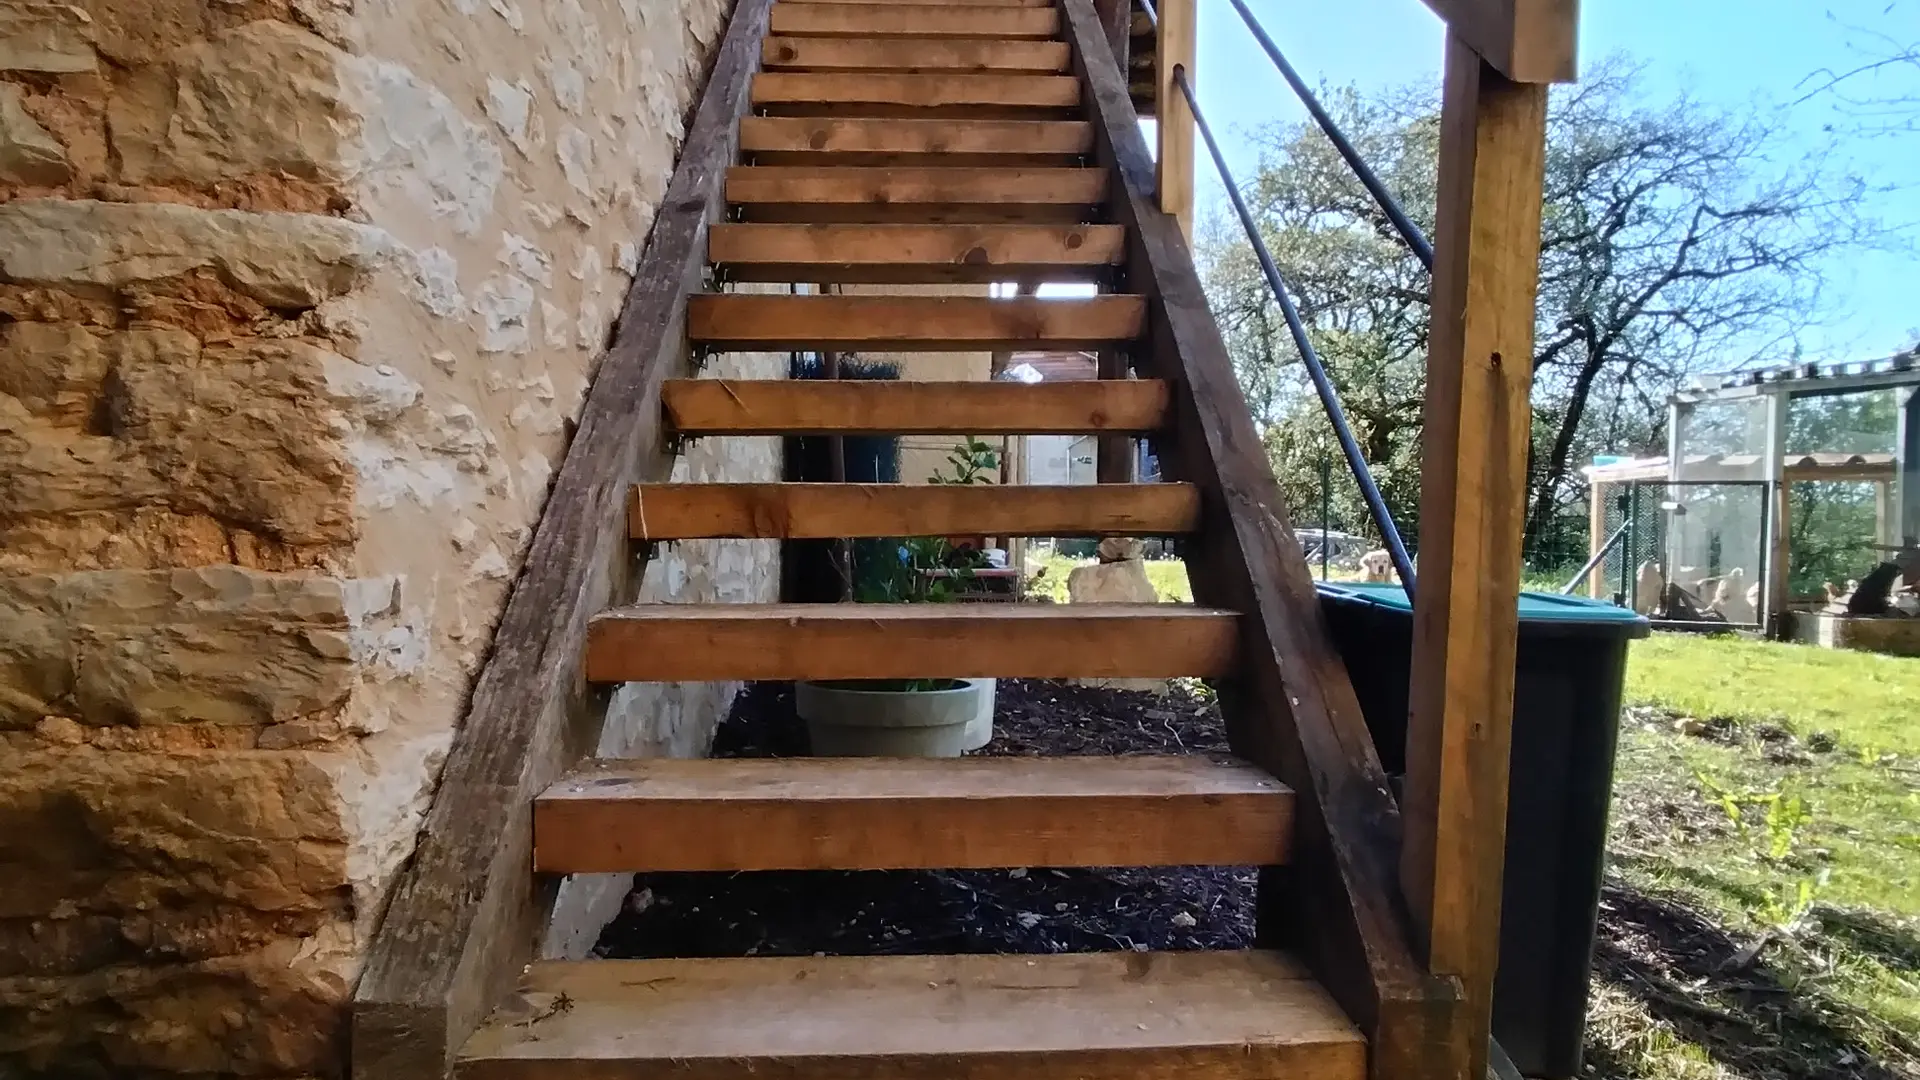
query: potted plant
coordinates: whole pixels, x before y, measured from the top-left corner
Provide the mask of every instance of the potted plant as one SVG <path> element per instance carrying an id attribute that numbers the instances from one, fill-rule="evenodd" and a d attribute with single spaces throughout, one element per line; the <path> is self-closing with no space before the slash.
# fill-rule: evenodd
<path id="1" fill-rule="evenodd" d="M 953 757 L 983 745 L 991 739 L 995 679 L 923 679 L 802 682 L 796 685 L 796 710 L 807 723 L 814 754 L 821 756 L 900 756 Z M 854 545 L 854 592 L 856 601 L 870 603 L 950 602 L 956 599 L 986 558 L 981 549 L 982 537 L 922 537 L 865 541 Z M 998 451 L 971 438 L 948 454 L 951 471 L 937 472 L 927 479 L 934 484 L 971 484 L 984 482 L 999 463 Z"/>

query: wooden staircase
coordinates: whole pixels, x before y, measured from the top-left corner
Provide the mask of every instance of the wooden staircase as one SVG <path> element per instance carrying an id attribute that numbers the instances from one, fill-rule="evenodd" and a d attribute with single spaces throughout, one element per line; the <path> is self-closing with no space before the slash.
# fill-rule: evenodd
<path id="1" fill-rule="evenodd" d="M 1178 229 L 1146 196 L 1153 170 L 1093 0 L 739 0 L 608 359 L 595 384 L 416 857 L 363 977 L 356 1008 L 355 1072 L 366 1077 L 452 1075 L 480 1080 L 637 1077 L 960 1078 L 1091 1080 L 1190 1075 L 1254 1080 L 1437 1076 L 1457 993 L 1414 963 L 1394 889 L 1395 812 Z M 537 958 L 557 874 L 1093 865 L 1263 865 L 1260 950 L 1223 953 L 595 961 Z M 606 686 L 626 681 L 974 677 L 1205 677 L 1221 681 L 1235 758 L 587 760 Z M 632 605 L 632 544 L 710 537 L 806 538 L 947 535 L 1183 535 L 1198 605 Z M 661 483 L 675 437 L 861 434 L 1090 433 L 1154 438 L 1174 482 L 1073 488 Z M 730 381 L 678 377 L 689 351 L 1097 349 L 1123 377 L 1078 384 Z M 885 294 L 872 286 L 1040 281 L 1093 281 L 1101 295 L 1063 300 Z M 735 281 L 863 285 L 862 295 L 732 293 Z"/>

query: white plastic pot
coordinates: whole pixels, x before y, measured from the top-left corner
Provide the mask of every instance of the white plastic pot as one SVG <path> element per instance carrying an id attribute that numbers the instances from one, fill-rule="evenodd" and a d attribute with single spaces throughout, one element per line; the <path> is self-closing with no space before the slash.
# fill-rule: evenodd
<path id="1" fill-rule="evenodd" d="M 908 691 L 857 689 L 842 685 L 801 682 L 796 684 L 796 709 L 807 723 L 814 756 L 830 757 L 958 757 L 971 747 L 969 740 L 982 715 L 982 701 L 990 692 L 979 684 L 987 680 L 965 680 L 952 689 Z M 990 735 L 991 712 L 986 717 Z"/>
<path id="2" fill-rule="evenodd" d="M 997 679 L 986 678 L 982 679 L 968 679 L 962 681 L 981 687 L 982 691 L 978 713 L 967 729 L 965 749 L 969 751 L 979 749 L 991 741 L 994 732 L 993 719 L 996 701 Z"/>

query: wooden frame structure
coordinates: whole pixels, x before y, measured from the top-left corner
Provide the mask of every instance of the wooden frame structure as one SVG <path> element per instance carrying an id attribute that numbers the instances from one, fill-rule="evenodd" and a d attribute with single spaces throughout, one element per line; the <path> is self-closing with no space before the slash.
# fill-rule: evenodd
<path id="1" fill-rule="evenodd" d="M 1160 8 L 1160 160 L 1149 153 L 1131 95 L 1118 13 L 1105 0 L 1059 0 L 1060 23 L 1083 94 L 1092 144 L 1058 148 L 1106 170 L 1110 220 L 1127 231 L 1116 272 L 1145 309 L 1115 312 L 1145 322 L 1134 354 L 1102 358 L 1103 375 L 1134 370 L 1171 388 L 1164 453 L 1169 477 L 1194 486 L 1201 529 L 1191 567 L 1196 601 L 1240 612 L 1232 648 L 1240 664 L 1222 696 L 1234 753 L 1284 780 L 1296 793 L 1292 863 L 1262 879 L 1259 936 L 1294 948 L 1370 1041 L 1369 1074 L 1378 1080 L 1476 1080 L 1485 1074 L 1501 876 L 1546 86 L 1571 73 L 1574 0 L 1428 0 L 1449 22 L 1422 533 L 1427 558 L 1418 598 L 1407 798 L 1397 806 L 1319 609 L 1318 597 L 1192 262 L 1187 240 L 1192 198 L 1192 120 L 1166 80 L 1192 61 L 1193 0 L 1169 0 Z M 689 296 L 702 291 L 710 226 L 720 220 L 774 2 L 737 0 L 623 311 L 502 620 L 418 846 L 381 925 L 354 1000 L 353 1071 L 362 1080 L 440 1077 L 468 1036 L 512 990 L 523 968 L 581 916 L 533 878 L 532 800 L 592 749 L 605 716 L 606 694 L 589 688 L 588 619 L 631 598 L 644 558 L 629 546 L 628 495 L 636 483 L 664 480 L 672 459 L 661 440 L 662 384 L 689 365 Z M 776 118 L 758 118 L 768 153 L 786 152 Z"/>

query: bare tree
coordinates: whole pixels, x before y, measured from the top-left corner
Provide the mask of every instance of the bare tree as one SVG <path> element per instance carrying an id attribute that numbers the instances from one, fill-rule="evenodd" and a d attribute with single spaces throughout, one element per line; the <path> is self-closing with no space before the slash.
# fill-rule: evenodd
<path id="1" fill-rule="evenodd" d="M 1844 21 L 1828 10 L 1827 18 L 1844 28 L 1857 62 L 1841 69 L 1821 68 L 1808 75 L 1800 85 L 1803 94 L 1796 104 L 1828 98 L 1867 134 L 1920 133 L 1920 3 L 1915 0 L 1891 0 L 1881 9 L 1878 19 L 1860 23 Z"/>
<path id="2" fill-rule="evenodd" d="M 1774 137 L 1761 116 L 1723 113 L 1686 98 L 1655 105 L 1643 101 L 1634 66 L 1613 59 L 1555 97 L 1550 115 L 1534 389 L 1535 425 L 1530 457 L 1529 543 L 1539 543 L 1578 491 L 1575 467 L 1598 449 L 1649 449 L 1656 439 L 1664 396 L 1686 372 L 1791 356 L 1798 331 L 1821 317 L 1822 259 L 1859 239 L 1857 182 L 1829 174 L 1821 157 L 1782 167 Z M 1398 506 L 1411 505 L 1417 474 L 1428 309 L 1426 278 L 1318 131 L 1295 125 L 1266 131 L 1264 164 L 1250 187 L 1267 238 L 1291 283 L 1367 451 Z M 1270 333 L 1278 323 L 1245 248 L 1221 232 L 1202 245 L 1212 296 L 1244 376 L 1263 387 L 1274 423 L 1308 428 L 1323 423 L 1298 395 L 1289 342 Z M 1429 91 L 1366 95 L 1333 93 L 1331 109 L 1418 221 L 1430 228 L 1437 149 L 1437 105 Z M 1307 446 L 1314 438 L 1298 433 L 1269 437 L 1274 447 Z M 1278 464 L 1300 478 L 1308 463 L 1281 460 Z"/>

